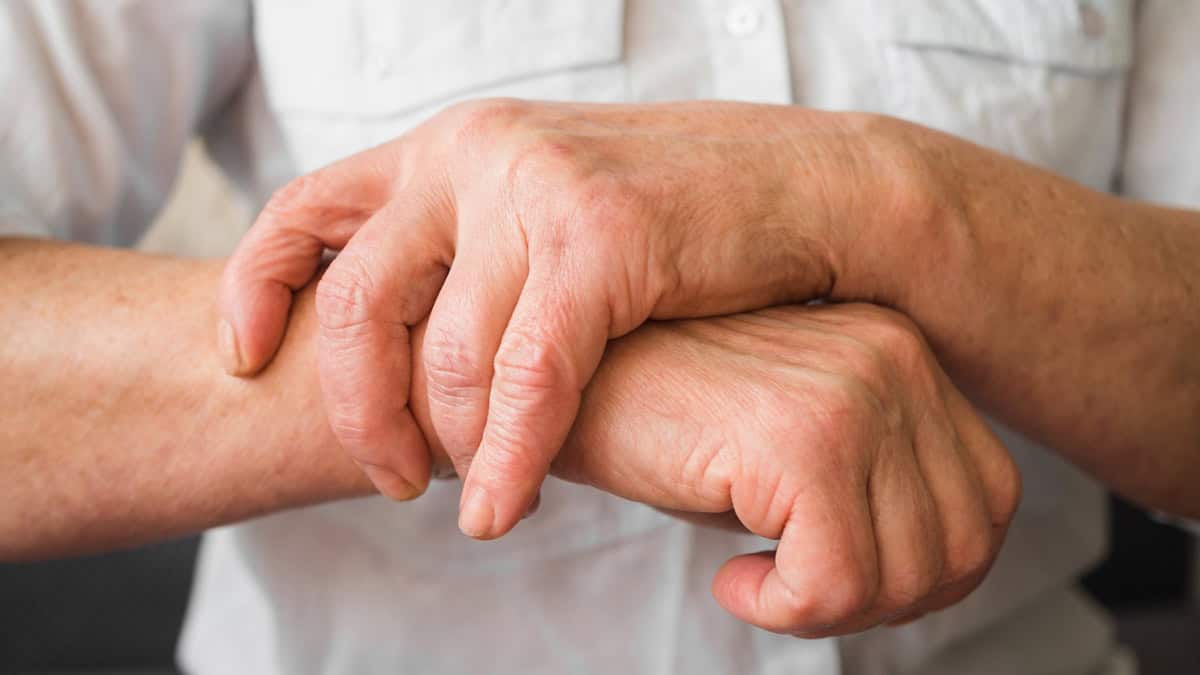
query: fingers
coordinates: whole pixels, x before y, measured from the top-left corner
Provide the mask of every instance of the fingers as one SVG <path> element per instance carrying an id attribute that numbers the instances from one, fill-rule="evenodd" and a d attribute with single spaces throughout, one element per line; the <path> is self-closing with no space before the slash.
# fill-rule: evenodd
<path id="1" fill-rule="evenodd" d="M 421 354 L 428 408 L 432 427 L 460 475 L 465 477 L 472 458 L 482 438 L 487 417 L 494 358 L 527 276 L 524 249 L 514 257 L 504 253 L 510 246 L 505 242 L 483 237 L 465 237 L 460 243 L 453 263 L 432 310 Z"/>
<path id="2" fill-rule="evenodd" d="M 971 404 L 946 377 L 943 388 L 948 410 L 963 448 L 962 457 L 973 469 L 985 493 L 985 501 L 993 527 L 998 533 L 997 547 L 1019 505 L 1022 491 L 1022 483 L 1019 470 L 1011 455 Z"/>
<path id="3" fill-rule="evenodd" d="M 737 557 L 725 564 L 714 579 L 713 593 L 720 603 L 739 618 L 769 630 L 814 638 L 858 632 L 880 624 L 937 610 L 962 599 L 980 583 L 999 545 L 988 517 L 983 491 L 968 466 L 958 460 L 955 436 L 923 439 L 929 447 L 924 452 L 911 447 L 883 450 L 863 496 L 848 490 L 831 490 L 827 484 L 814 480 L 796 493 L 806 500 L 795 505 L 790 512 L 777 551 Z M 938 458 L 925 460 L 935 466 L 922 466 L 917 458 L 921 451 Z"/>
<path id="4" fill-rule="evenodd" d="M 904 625 L 961 602 L 983 582 L 1003 543 L 1011 520 L 1019 503 L 1021 490 L 1019 471 L 1009 454 L 989 427 L 948 379 L 943 377 L 943 394 L 946 400 L 948 415 L 954 426 L 954 433 L 960 443 L 958 456 L 967 479 L 978 492 L 980 504 L 974 536 L 968 533 L 947 537 L 946 556 L 957 560 L 956 568 L 945 570 L 944 585 L 924 601 L 901 617 L 887 622 L 893 626 Z M 981 539 L 984 530 L 990 531 L 990 553 L 986 558 L 971 560 L 971 544 L 964 545 L 963 534 Z M 978 556 L 980 543 L 976 540 L 974 555 Z"/>
<path id="5" fill-rule="evenodd" d="M 823 629 L 800 631 L 805 638 L 826 637 L 863 631 L 885 622 L 894 623 L 935 610 L 962 599 L 979 583 L 992 557 L 991 535 L 976 482 L 952 456 L 944 468 L 931 471 L 918 465 L 916 448 L 908 447 L 902 451 L 887 453 L 873 475 L 871 483 L 871 501 L 879 559 L 879 591 L 873 605 L 860 614 Z M 971 503 L 949 512 L 942 511 L 955 495 L 969 495 Z M 953 452 L 953 436 L 936 439 L 938 451 Z M 973 552 L 971 544 L 981 546 Z M 935 487 L 930 480 L 939 481 Z"/>
<path id="6" fill-rule="evenodd" d="M 252 375 L 267 364 L 281 341 L 293 292 L 310 281 L 319 266 L 325 248 L 341 249 L 357 229 L 389 199 L 395 178 L 391 170 L 397 145 L 389 143 L 295 179 L 273 195 L 227 263 L 221 281 L 218 302 L 220 317 L 218 332 L 220 353 L 227 372 L 238 375 Z"/>
<path id="7" fill-rule="evenodd" d="M 434 432 L 429 409 L 429 397 L 426 385 L 428 380 L 423 361 L 420 357 L 427 332 L 428 320 L 413 325 L 409 333 L 412 344 L 411 379 L 409 409 L 429 446 L 431 463 L 431 474 L 433 478 L 448 479 L 456 477 L 455 469 L 438 435 Z"/>
<path id="8" fill-rule="evenodd" d="M 508 323 L 495 356 L 487 419 L 480 445 L 465 478 L 459 523 L 461 531 L 475 538 L 495 538 L 509 531 L 520 519 L 533 500 L 578 411 L 582 390 L 597 367 L 608 336 L 609 320 L 607 307 L 598 293 L 588 293 L 584 284 L 573 284 L 570 271 L 559 268 L 541 270 L 534 268 Z"/>
<path id="9" fill-rule="evenodd" d="M 318 340 L 318 365 L 327 414 L 335 436 L 382 493 L 394 499 L 409 499 L 423 493 L 429 478 L 429 452 L 420 432 L 408 408 L 410 377 L 409 327 L 426 316 L 445 274 L 445 252 L 432 245 L 431 228 L 439 227 L 430 211 L 419 204 L 391 203 L 368 221 L 330 266 L 317 286 L 316 305 L 320 326 Z"/>
<path id="10" fill-rule="evenodd" d="M 917 443 L 914 454 L 925 488 L 936 506 L 937 522 L 932 524 L 940 530 L 940 554 L 944 561 L 939 586 L 955 584 L 974 575 L 991 561 L 998 546 L 987 502 L 987 492 L 961 441 L 953 420 L 944 409 L 941 414 L 927 418 L 928 429 L 916 432 Z"/>
<path id="11" fill-rule="evenodd" d="M 927 490 L 911 448 L 898 452 L 886 453 L 871 480 L 871 505 L 877 542 L 880 588 L 873 605 L 860 616 L 852 618 L 832 632 L 808 635 L 812 637 L 865 630 L 889 618 L 908 612 L 938 590 L 943 578 L 946 558 L 943 554 L 944 530 L 936 501 Z"/>
<path id="12" fill-rule="evenodd" d="M 879 590 L 879 572 L 874 529 L 864 487 L 858 481 L 842 476 L 830 481 L 808 481 L 799 489 L 776 552 L 766 552 L 735 557 L 720 568 L 713 580 L 713 593 L 718 602 L 739 619 L 769 630 L 788 633 L 825 630 L 863 612 L 873 604 Z"/>

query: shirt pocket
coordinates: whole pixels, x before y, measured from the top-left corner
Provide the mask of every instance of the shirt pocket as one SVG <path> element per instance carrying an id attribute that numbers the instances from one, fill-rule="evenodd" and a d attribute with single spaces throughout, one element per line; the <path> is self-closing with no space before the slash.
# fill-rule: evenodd
<path id="1" fill-rule="evenodd" d="M 289 145 L 304 170 L 402 133 L 447 105 L 459 100 L 496 96 L 548 99 L 620 100 L 627 95 L 622 61 L 624 0 L 441 0 L 437 2 L 353 0 L 344 2 L 263 0 L 256 4 L 255 29 L 260 68 L 270 106 L 280 120 Z"/>
<path id="2" fill-rule="evenodd" d="M 1132 61 L 1134 27 L 1133 0 L 923 0 L 903 3 L 878 2 L 874 12 L 877 28 L 885 112 L 955 134 L 1072 177 L 1100 189 L 1108 188 L 1116 172 L 1120 152 L 1126 75 Z"/>

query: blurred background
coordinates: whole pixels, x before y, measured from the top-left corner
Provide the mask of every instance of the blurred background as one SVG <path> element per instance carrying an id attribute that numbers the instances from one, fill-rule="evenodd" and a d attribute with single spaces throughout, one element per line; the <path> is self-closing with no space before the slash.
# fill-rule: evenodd
<path id="1" fill-rule="evenodd" d="M 190 590 L 197 539 L 187 539 L 114 554 L 33 564 L 0 564 L 0 673 L 61 674 L 141 673 L 146 674 L 174 673 L 174 649 Z M 1087 577 L 1084 584 L 1097 601 L 1116 612 L 1119 638 L 1137 652 L 1143 675 L 1175 675 L 1200 672 L 1200 562 L 1196 538 L 1179 528 L 1159 521 L 1115 498 L 1109 515 L 1112 536 L 1110 557 Z M 175 193 L 159 222 L 149 231 L 140 246 L 145 250 L 194 256 L 221 256 L 231 251 L 250 219 L 231 197 L 228 187 L 197 145 L 191 148 Z"/>

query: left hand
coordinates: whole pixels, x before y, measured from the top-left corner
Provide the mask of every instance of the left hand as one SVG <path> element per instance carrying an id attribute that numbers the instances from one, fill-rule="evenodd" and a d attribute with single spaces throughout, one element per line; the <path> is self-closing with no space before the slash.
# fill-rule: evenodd
<path id="1" fill-rule="evenodd" d="M 846 267 L 848 252 L 862 250 L 868 227 L 883 220 L 900 228 L 920 196 L 914 165 L 873 116 L 816 112 L 798 108 L 710 102 L 627 106 L 556 104 L 505 100 L 456 105 L 400 138 L 293 181 L 273 197 L 226 267 L 221 302 L 226 323 L 221 329 L 232 372 L 252 373 L 270 358 L 283 329 L 292 291 L 311 279 L 325 247 L 342 250 L 318 285 L 320 375 L 329 419 L 339 440 L 384 493 L 398 499 L 419 495 L 428 479 L 428 458 L 411 453 L 414 423 L 407 407 L 409 326 L 430 318 L 422 359 L 428 382 L 432 424 L 465 481 L 459 527 L 480 539 L 499 536 L 515 525 L 531 503 L 577 412 L 582 394 L 609 340 L 629 332 L 648 319 L 709 316 L 826 296 Z"/>

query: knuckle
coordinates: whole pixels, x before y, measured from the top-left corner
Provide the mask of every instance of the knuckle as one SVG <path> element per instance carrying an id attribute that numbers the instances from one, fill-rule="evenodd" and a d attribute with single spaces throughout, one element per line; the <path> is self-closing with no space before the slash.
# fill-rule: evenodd
<path id="1" fill-rule="evenodd" d="M 886 593 L 879 601 L 890 610 L 896 610 L 910 607 L 917 604 L 931 594 L 937 586 L 938 578 L 926 567 L 908 569 L 898 573 L 888 580 Z"/>
<path id="2" fill-rule="evenodd" d="M 789 521 L 791 508 L 795 501 L 795 496 L 799 490 L 777 467 L 773 461 L 768 461 L 744 463 L 737 467 L 736 484 L 730 483 L 729 498 L 737 515 L 751 532 L 763 538 L 778 539 L 783 535 Z M 747 490 L 742 486 L 752 486 Z"/>
<path id="3" fill-rule="evenodd" d="M 323 182 L 318 171 L 296 177 L 273 192 L 263 209 L 264 213 L 284 216 L 294 213 L 311 200 Z"/>
<path id="4" fill-rule="evenodd" d="M 850 574 L 834 584 L 827 590 L 828 595 L 823 604 L 829 623 L 848 620 L 868 610 L 874 602 L 875 598 L 874 588 L 862 574 Z"/>
<path id="5" fill-rule="evenodd" d="M 557 348 L 548 340 L 519 334 L 506 339 L 495 359 L 493 384 L 498 394 L 510 401 L 540 402 L 558 392 L 563 383 L 562 370 Z"/>
<path id="6" fill-rule="evenodd" d="M 445 113 L 455 120 L 455 140 L 463 147 L 468 147 L 492 136 L 498 131 L 509 128 L 519 121 L 528 111 L 529 106 L 527 102 L 514 98 L 497 97 L 471 100 L 457 104 L 448 109 Z"/>
<path id="7" fill-rule="evenodd" d="M 489 374 L 473 351 L 467 348 L 461 341 L 442 329 L 427 333 L 424 348 L 424 359 L 430 395 L 436 403 L 457 403 L 475 399 L 471 394 L 486 387 Z"/>
<path id="8" fill-rule="evenodd" d="M 874 602 L 874 593 L 870 584 L 858 574 L 848 574 L 815 588 L 801 592 L 794 590 L 789 599 L 791 603 L 790 621 L 795 626 L 811 629 L 820 629 L 834 626 L 852 619 L 868 610 Z"/>
<path id="9" fill-rule="evenodd" d="M 680 486 L 688 486 L 699 503 L 718 510 L 728 510 L 733 508 L 732 489 L 735 479 L 738 454 L 724 434 L 699 426 L 694 431 L 688 430 L 682 438 L 682 447 L 687 449 L 677 473 Z"/>
<path id="10" fill-rule="evenodd" d="M 953 537 L 947 544 L 943 575 L 948 583 L 954 583 L 970 578 L 980 573 L 989 566 L 992 558 L 993 546 L 991 532 L 982 528 L 968 528 Z"/>
<path id="11" fill-rule="evenodd" d="M 568 195 L 582 175 L 576 149 L 569 136 L 557 131 L 537 129 L 525 134 L 500 157 L 500 165 L 507 184 L 516 194 L 537 195 L 552 186 L 558 195 Z M 561 201 L 570 203 L 570 198 Z"/>
<path id="12" fill-rule="evenodd" d="M 886 347 L 876 344 L 857 343 L 854 347 L 846 350 L 843 356 L 847 369 L 857 380 L 869 390 L 881 395 L 886 394 L 894 376 L 893 356 Z"/>
<path id="13" fill-rule="evenodd" d="M 918 327 L 907 317 L 895 311 L 883 309 L 873 309 L 869 334 L 877 366 L 898 368 L 906 374 L 920 374 L 929 370 L 928 365 L 931 361 L 927 346 Z"/>
<path id="14" fill-rule="evenodd" d="M 316 311 L 321 327 L 328 330 L 341 330 L 363 325 L 372 317 L 376 296 L 375 285 L 367 268 L 358 257 L 350 257 L 342 255 L 318 283 L 315 295 Z"/>

